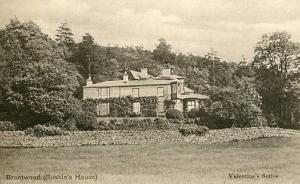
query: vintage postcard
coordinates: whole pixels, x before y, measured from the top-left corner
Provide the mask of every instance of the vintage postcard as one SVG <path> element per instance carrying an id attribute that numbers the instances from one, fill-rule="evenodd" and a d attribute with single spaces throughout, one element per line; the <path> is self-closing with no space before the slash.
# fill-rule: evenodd
<path id="1" fill-rule="evenodd" d="M 0 184 L 157 184 L 300 184 L 300 1 L 294 0 L 157 0 L 0 0 Z"/>

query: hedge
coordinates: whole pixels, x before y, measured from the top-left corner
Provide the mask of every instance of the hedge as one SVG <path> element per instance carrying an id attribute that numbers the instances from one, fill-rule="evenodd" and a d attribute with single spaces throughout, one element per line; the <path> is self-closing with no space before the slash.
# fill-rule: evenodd
<path id="1" fill-rule="evenodd" d="M 37 125 L 32 128 L 27 128 L 25 132 L 28 134 L 32 134 L 37 137 L 54 136 L 63 135 L 65 134 L 63 130 L 60 128 L 55 126 L 51 126 L 41 125 L 39 124 Z"/>
<path id="2" fill-rule="evenodd" d="M 102 99 L 87 99 L 83 100 L 83 103 L 91 107 L 89 110 L 96 114 L 97 104 L 102 103 L 109 103 L 109 115 L 107 116 L 114 117 L 126 117 L 133 116 L 133 103 L 135 102 L 139 102 L 140 104 L 141 116 L 146 117 L 154 117 L 157 115 L 156 112 L 158 102 L 158 98 L 156 96 L 142 97 L 135 97 L 127 96 L 125 97 L 117 97 Z"/>
<path id="3" fill-rule="evenodd" d="M 126 118 L 122 119 L 104 119 L 92 124 L 92 126 L 88 126 L 88 129 L 85 127 L 78 127 L 79 130 L 94 130 L 100 131 L 119 130 L 136 130 L 140 131 L 151 130 L 174 130 L 178 127 L 177 126 L 171 123 L 166 119 L 162 118 L 154 118 L 156 119 L 150 118 L 143 118 L 139 119 L 133 118 Z"/>
<path id="4" fill-rule="evenodd" d="M 7 121 L 0 121 L 0 131 L 12 131 L 16 130 L 16 129 L 15 125 L 11 122 Z"/>
<path id="5" fill-rule="evenodd" d="M 165 115 L 167 119 L 175 119 L 182 120 L 184 118 L 182 112 L 178 111 L 180 110 L 174 109 L 171 109 L 167 110 L 167 111 Z"/>
<path id="6" fill-rule="evenodd" d="M 185 136 L 192 135 L 202 136 L 206 134 L 209 130 L 209 128 L 205 126 L 190 125 L 187 125 L 180 127 L 179 130 L 180 133 Z"/>

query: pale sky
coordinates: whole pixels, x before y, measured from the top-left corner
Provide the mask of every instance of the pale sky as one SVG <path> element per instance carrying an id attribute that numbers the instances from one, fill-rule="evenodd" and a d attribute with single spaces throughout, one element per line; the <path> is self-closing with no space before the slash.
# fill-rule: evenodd
<path id="1" fill-rule="evenodd" d="M 68 22 L 74 34 L 76 41 L 80 41 L 83 34 L 89 32 L 95 39 L 97 43 L 104 46 L 108 45 L 133 46 L 142 45 L 144 48 L 152 50 L 158 43 L 158 38 L 163 37 L 172 45 L 175 52 L 192 53 L 196 55 L 204 55 L 212 48 L 220 52 L 218 53 L 223 59 L 233 61 L 240 61 L 241 55 L 245 55 L 250 60 L 253 55 L 253 49 L 260 36 L 265 33 L 285 30 L 292 34 L 293 41 L 300 41 L 300 0 L 155 0 L 37 0 L 0 0 L 0 27 L 2 28 L 8 23 L 10 18 L 16 17 L 22 21 L 33 20 L 41 27 L 43 32 L 54 38 L 57 27 L 64 21 Z"/>

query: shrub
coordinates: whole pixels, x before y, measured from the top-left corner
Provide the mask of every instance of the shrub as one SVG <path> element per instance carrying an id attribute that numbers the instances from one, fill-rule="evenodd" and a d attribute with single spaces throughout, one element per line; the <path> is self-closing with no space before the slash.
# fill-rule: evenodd
<path id="1" fill-rule="evenodd" d="M 16 130 L 15 126 L 12 122 L 6 121 L 0 121 L 0 131 L 12 131 Z"/>
<path id="2" fill-rule="evenodd" d="M 50 136 L 63 135 L 64 135 L 64 132 L 61 128 L 53 126 L 40 125 L 41 124 L 34 126 L 32 130 L 33 130 L 33 134 L 38 137 Z"/>
<path id="3" fill-rule="evenodd" d="M 145 109 L 144 112 L 143 116 L 146 117 L 156 117 L 157 115 L 156 109 L 149 109 L 146 111 Z M 146 112 L 148 113 L 145 113 Z"/>
<path id="4" fill-rule="evenodd" d="M 141 108 L 141 112 L 142 116 L 147 117 L 153 117 L 157 116 L 156 110 L 158 102 L 158 98 L 155 96 L 151 96 L 147 97 L 139 97 L 134 101 L 140 102 Z"/>
<path id="5" fill-rule="evenodd" d="M 169 109 L 166 113 L 165 115 L 167 119 L 176 119 L 180 120 L 183 119 L 183 115 L 182 112 L 178 111 L 180 110 L 174 109 Z"/>
<path id="6" fill-rule="evenodd" d="M 173 106 L 177 103 L 176 102 L 172 100 L 167 100 L 167 98 L 164 102 L 164 106 L 166 110 L 167 108 L 167 110 L 173 108 L 175 107 Z"/>
<path id="7" fill-rule="evenodd" d="M 111 98 L 103 99 L 89 99 L 83 100 L 83 103 L 88 104 L 92 108 L 95 114 L 96 114 L 96 108 L 97 104 L 102 103 L 109 103 L 109 112 L 110 110 L 109 116 L 116 117 L 128 117 L 132 115 L 132 105 L 135 101 L 140 103 L 141 116 L 148 117 L 153 117 L 157 116 L 156 111 L 158 100 L 156 96 L 142 97 L 138 97 L 126 96 L 124 97 Z"/>
<path id="8" fill-rule="evenodd" d="M 209 130 L 209 128 L 205 126 L 190 125 L 187 125 L 180 127 L 179 130 L 180 133 L 185 136 L 192 135 L 202 136 L 206 134 Z"/>
<path id="9" fill-rule="evenodd" d="M 267 122 L 262 112 L 261 105 L 262 103 L 261 98 L 257 92 L 254 88 L 250 87 L 251 85 L 244 84 L 240 86 L 240 85 L 233 87 L 229 87 L 221 88 L 213 92 L 214 94 L 210 95 L 213 102 L 210 107 L 210 115 L 209 119 L 219 127 L 217 128 L 240 127 L 238 128 L 249 127 L 266 126 Z"/>
<path id="10" fill-rule="evenodd" d="M 70 118 L 65 121 L 60 127 L 64 129 L 65 130 L 70 131 L 74 131 L 78 130 L 77 126 L 76 125 L 77 123 L 76 118 L 72 117 L 74 118 Z"/>
<path id="11" fill-rule="evenodd" d="M 167 119 L 159 118 L 153 119 L 149 118 L 141 119 L 134 119 L 126 118 L 124 119 L 119 119 L 103 120 L 99 121 L 97 126 L 97 130 L 103 131 L 112 130 L 137 130 L 141 131 L 148 130 L 165 130 L 176 129 L 176 126 L 168 121 Z"/>
<path id="12" fill-rule="evenodd" d="M 76 127 L 80 130 L 86 131 L 97 130 L 98 126 L 97 119 L 96 120 L 96 115 L 92 112 L 83 111 L 77 115 L 76 115 L 75 119 L 76 123 Z"/>
<path id="13" fill-rule="evenodd" d="M 208 110 L 204 108 L 195 108 L 191 109 L 188 113 L 188 118 L 200 118 L 204 120 L 206 120 L 209 116 Z"/>
<path id="14" fill-rule="evenodd" d="M 165 130 L 172 129 L 176 129 L 176 126 L 166 119 L 160 118 L 156 118 L 154 121 L 158 130 Z"/>
<path id="15" fill-rule="evenodd" d="M 141 113 L 133 112 L 131 112 L 130 115 L 130 117 L 140 117 L 141 115 Z"/>
<path id="16" fill-rule="evenodd" d="M 191 109 L 188 113 L 188 118 L 194 118 L 198 117 L 198 108 L 195 108 Z"/>
<path id="17" fill-rule="evenodd" d="M 169 122 L 175 124 L 182 124 L 184 121 L 183 120 L 175 119 L 169 119 Z"/>

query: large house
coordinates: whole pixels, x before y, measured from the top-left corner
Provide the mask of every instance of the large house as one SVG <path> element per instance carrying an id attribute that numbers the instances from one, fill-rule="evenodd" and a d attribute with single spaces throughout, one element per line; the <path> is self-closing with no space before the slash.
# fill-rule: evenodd
<path id="1" fill-rule="evenodd" d="M 139 97 L 143 97 L 156 96 L 158 99 L 158 104 L 156 110 L 158 114 L 163 114 L 166 110 L 166 106 L 165 104 L 167 101 L 172 102 L 174 108 L 180 111 L 185 112 L 189 111 L 193 108 L 199 107 L 206 100 L 210 98 L 205 95 L 194 93 L 194 91 L 188 88 L 184 84 L 184 77 L 173 74 L 171 68 L 166 67 L 162 69 L 161 75 L 156 77 L 149 75 L 146 68 L 142 68 L 140 72 L 130 70 L 128 74 L 126 72 L 123 76 L 123 80 L 108 81 L 96 83 L 93 84 L 90 76 L 87 81 L 87 85 L 83 87 L 83 99 L 93 98 L 91 99 L 100 98 L 124 97 L 126 96 Z M 98 115 L 109 115 L 109 104 L 100 104 L 98 110 Z M 140 113 L 140 105 L 137 103 L 133 103 L 133 112 Z"/>

